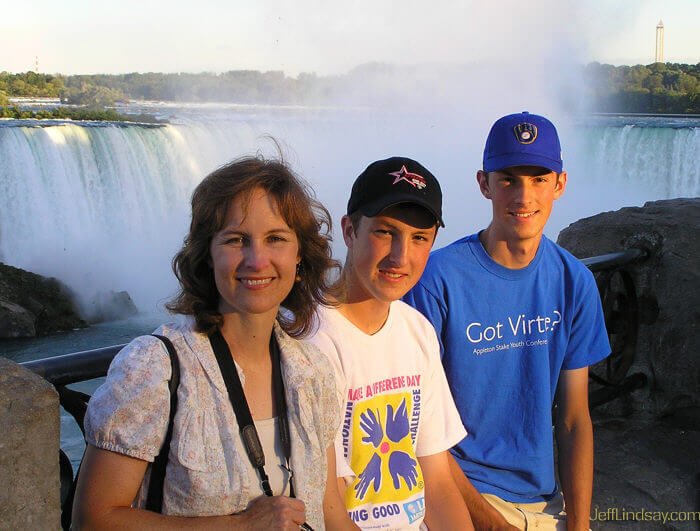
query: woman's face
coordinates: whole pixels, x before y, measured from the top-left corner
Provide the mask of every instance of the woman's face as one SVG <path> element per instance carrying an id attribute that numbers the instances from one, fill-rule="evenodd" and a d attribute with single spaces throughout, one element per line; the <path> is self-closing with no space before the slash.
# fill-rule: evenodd
<path id="1" fill-rule="evenodd" d="M 280 214 L 276 199 L 261 189 L 251 191 L 247 205 L 240 196 L 232 202 L 228 210 L 223 228 L 213 236 L 210 248 L 210 258 L 219 295 L 219 311 L 223 316 L 229 313 L 250 314 L 277 314 L 279 306 L 292 289 L 296 274 L 296 266 L 299 261 L 299 243 L 296 235 Z"/>

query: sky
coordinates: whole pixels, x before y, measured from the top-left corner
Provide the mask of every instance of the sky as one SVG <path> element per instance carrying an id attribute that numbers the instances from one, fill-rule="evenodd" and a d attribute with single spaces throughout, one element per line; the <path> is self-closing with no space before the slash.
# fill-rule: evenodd
<path id="1" fill-rule="evenodd" d="M 34 69 L 37 55 L 40 72 L 72 74 L 141 72 L 221 72 L 231 70 L 281 70 L 292 77 L 306 71 L 321 75 L 344 74 L 357 65 L 375 61 L 407 65 L 434 63 L 459 64 L 487 64 L 511 54 L 527 54 L 528 48 L 543 57 L 554 52 L 570 60 L 584 63 L 595 61 L 617 64 L 653 63 L 656 24 L 661 18 L 665 26 L 665 61 L 693 63 L 700 61 L 700 0 L 581 0 L 575 1 L 451 0 L 348 0 L 339 3 L 320 0 L 128 0 L 96 2 L 92 0 L 27 0 L 3 5 L 0 27 L 0 71 L 21 72 Z"/>

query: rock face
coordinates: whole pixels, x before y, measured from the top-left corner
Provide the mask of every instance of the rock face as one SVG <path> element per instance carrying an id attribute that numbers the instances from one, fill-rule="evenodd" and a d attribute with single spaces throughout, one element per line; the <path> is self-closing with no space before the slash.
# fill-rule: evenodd
<path id="1" fill-rule="evenodd" d="M 624 268 L 631 274 L 641 306 L 635 361 L 629 372 L 643 372 L 648 378 L 648 386 L 616 402 L 627 407 L 629 413 L 643 411 L 658 417 L 680 415 L 700 421 L 700 344 L 699 336 L 700 308 L 698 297 L 700 285 L 700 197 L 649 202 L 642 207 L 624 208 L 615 212 L 607 212 L 575 222 L 560 233 L 558 243 L 579 258 L 605 254 L 629 248 L 642 248 L 649 251 L 650 258 Z"/>
<path id="2" fill-rule="evenodd" d="M 27 337 L 47 335 L 62 330 L 68 330 L 88 326 L 78 315 L 74 304 L 63 286 L 55 279 L 48 279 L 20 269 L 0 263 L 0 338 Z"/>
<path id="3" fill-rule="evenodd" d="M 11 361 L 0 357 L 0 425 L 3 429 L 0 438 L 0 526 L 4 529 L 59 529 L 60 525 L 58 452 L 59 448 L 59 402 L 57 393 L 47 381 Z"/>
<path id="4" fill-rule="evenodd" d="M 107 292 L 100 292 L 92 298 L 90 302 L 82 306 L 82 314 L 87 318 L 90 323 L 95 323 L 125 319 L 138 313 L 136 306 L 127 291 L 109 291 Z"/>
<path id="5" fill-rule="evenodd" d="M 0 337 L 8 338 L 27 337 L 34 337 L 36 334 L 35 324 L 36 316 L 24 308 L 16 304 L 0 300 Z"/>

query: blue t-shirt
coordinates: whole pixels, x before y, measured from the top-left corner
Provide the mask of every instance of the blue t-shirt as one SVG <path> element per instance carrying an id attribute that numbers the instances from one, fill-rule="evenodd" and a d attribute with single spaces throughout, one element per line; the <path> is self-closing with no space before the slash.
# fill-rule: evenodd
<path id="1" fill-rule="evenodd" d="M 469 435 L 451 451 L 479 492 L 490 493 L 512 502 L 529 503 L 546 500 L 557 492 L 554 470 L 551 410 L 560 371 L 586 367 L 606 357 L 610 351 L 599 295 L 592 274 L 579 260 L 544 236 L 531 263 L 523 269 L 508 269 L 492 260 L 475 234 L 432 253 L 422 278 L 404 299 L 424 314 L 436 328 L 447 378 L 463 422 Z"/>

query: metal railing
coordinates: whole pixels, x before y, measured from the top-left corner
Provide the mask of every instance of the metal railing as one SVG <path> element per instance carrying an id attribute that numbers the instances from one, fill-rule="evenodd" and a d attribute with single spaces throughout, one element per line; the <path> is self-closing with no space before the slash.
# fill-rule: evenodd
<path id="1" fill-rule="evenodd" d="M 106 376 L 110 363 L 116 355 L 126 344 L 112 346 L 84 351 L 31 361 L 20 363 L 25 367 L 42 377 L 55 386 L 61 386 Z"/>
<path id="2" fill-rule="evenodd" d="M 648 250 L 632 248 L 624 251 L 583 259 L 582 261 L 596 276 L 596 280 L 601 299 L 612 354 L 604 360 L 589 369 L 589 380 L 597 385 L 589 388 L 589 407 L 592 409 L 647 385 L 647 376 L 640 372 L 627 375 L 635 360 L 640 313 L 639 302 L 633 277 L 625 267 L 649 258 Z"/>

